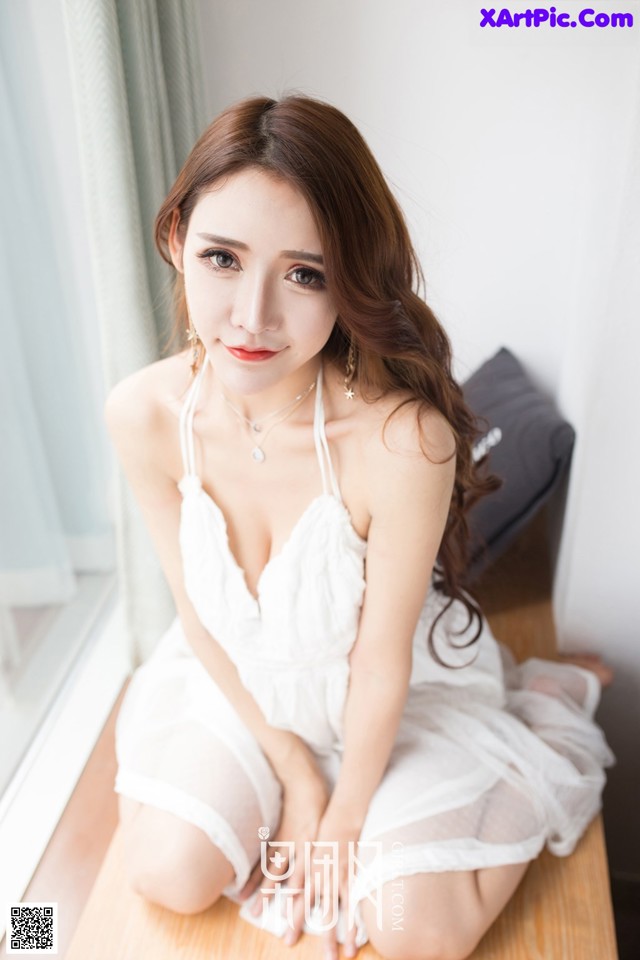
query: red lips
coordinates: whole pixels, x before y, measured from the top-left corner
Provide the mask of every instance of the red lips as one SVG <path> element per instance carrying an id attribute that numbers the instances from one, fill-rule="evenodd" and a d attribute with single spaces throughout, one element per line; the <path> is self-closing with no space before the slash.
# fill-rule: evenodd
<path id="1" fill-rule="evenodd" d="M 225 345 L 227 350 L 238 359 L 250 362 L 264 361 L 276 355 L 279 351 L 274 351 L 240 347 L 233 347 Z"/>

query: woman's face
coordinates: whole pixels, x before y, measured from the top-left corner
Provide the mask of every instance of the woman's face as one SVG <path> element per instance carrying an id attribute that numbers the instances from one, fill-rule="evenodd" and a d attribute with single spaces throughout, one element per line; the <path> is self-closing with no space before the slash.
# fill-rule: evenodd
<path id="1" fill-rule="evenodd" d="M 175 267 L 183 272 L 187 302 L 193 325 L 201 338 L 223 387 L 240 394 L 257 393 L 288 379 L 298 384 L 307 372 L 311 382 L 317 370 L 319 354 L 329 338 L 337 315 L 326 288 L 319 234 L 307 202 L 295 187 L 256 168 L 247 168 L 228 177 L 203 194 L 195 205 L 182 244 L 172 228 L 169 243 Z"/>

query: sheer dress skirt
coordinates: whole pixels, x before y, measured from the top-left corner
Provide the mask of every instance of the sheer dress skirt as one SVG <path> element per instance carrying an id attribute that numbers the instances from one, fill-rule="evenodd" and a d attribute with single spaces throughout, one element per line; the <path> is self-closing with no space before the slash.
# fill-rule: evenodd
<path id="1" fill-rule="evenodd" d="M 568 855 L 599 808 L 605 768 L 614 760 L 600 730 L 592 719 L 599 697 L 599 683 L 594 674 L 576 667 L 534 659 L 518 666 L 485 626 L 481 642 L 492 653 L 487 662 L 500 665 L 494 685 L 482 685 L 481 669 L 470 670 L 468 683 L 460 684 L 461 671 L 448 671 L 457 680 L 412 684 L 387 769 L 372 799 L 360 838 L 363 870 L 354 887 L 354 899 L 361 900 L 381 884 L 414 873 L 477 869 L 529 861 L 546 845 L 555 854 Z M 169 812 L 199 827 L 234 867 L 235 879 L 223 892 L 234 900 L 260 858 L 260 827 L 276 836 L 282 801 L 282 788 L 257 741 L 189 647 L 177 618 L 148 661 L 135 672 L 121 708 L 116 727 L 117 793 Z M 341 756 L 338 749 L 316 756 L 331 788 L 336 781 Z M 367 939 L 359 920 L 359 943 Z"/>

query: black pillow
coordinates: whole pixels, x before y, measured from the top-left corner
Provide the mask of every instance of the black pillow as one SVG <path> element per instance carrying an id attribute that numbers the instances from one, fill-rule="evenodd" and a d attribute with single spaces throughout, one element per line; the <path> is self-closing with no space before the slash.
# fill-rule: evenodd
<path id="1" fill-rule="evenodd" d="M 486 454 L 484 468 L 504 480 L 501 489 L 484 497 L 470 511 L 468 518 L 471 535 L 470 565 L 467 580 L 472 581 L 504 551 L 542 506 L 556 488 L 570 462 L 575 436 L 574 428 L 558 413 L 553 402 L 535 386 L 515 356 L 503 347 L 468 378 L 462 386 L 466 402 L 480 420 L 481 437 L 474 447 L 474 459 L 478 461 Z"/>

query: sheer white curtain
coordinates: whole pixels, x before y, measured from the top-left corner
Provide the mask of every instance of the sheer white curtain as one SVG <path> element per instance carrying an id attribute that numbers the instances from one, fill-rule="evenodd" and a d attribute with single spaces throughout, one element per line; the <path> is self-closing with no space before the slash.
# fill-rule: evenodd
<path id="1" fill-rule="evenodd" d="M 105 461 L 91 370 L 91 359 L 66 262 L 64 226 L 57 216 L 55 186 L 46 116 L 42 104 L 42 86 L 47 80 L 40 75 L 35 48 L 30 40 L 28 12 L 21 4 L 0 5 L 0 181 L 3 185 L 0 252 L 0 672 L 16 665 L 18 649 L 10 608 L 65 604 L 75 596 L 77 572 L 109 570 L 114 566 L 114 548 L 104 482 Z"/>
<path id="2" fill-rule="evenodd" d="M 166 285 L 168 277 L 152 246 L 152 220 L 179 168 L 204 125 L 197 40 L 196 3 L 192 0 L 62 0 L 66 21 L 91 248 L 90 257 L 102 339 L 106 383 L 111 385 L 141 366 L 157 359 L 172 321 Z M 173 605 L 140 516 L 121 476 L 118 485 L 118 569 L 134 659 L 142 659 L 152 648 L 173 613 Z"/>

